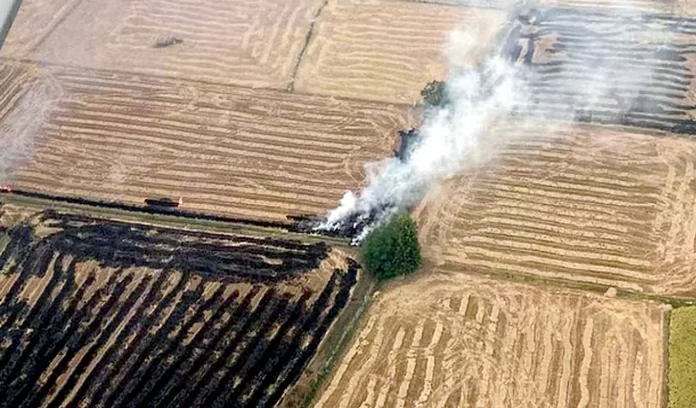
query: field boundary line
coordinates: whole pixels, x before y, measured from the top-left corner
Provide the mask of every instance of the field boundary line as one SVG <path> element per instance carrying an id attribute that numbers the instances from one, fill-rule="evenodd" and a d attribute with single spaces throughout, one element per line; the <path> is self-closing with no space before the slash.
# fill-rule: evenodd
<path id="1" fill-rule="evenodd" d="M 207 231 L 221 233 L 290 239 L 297 240 L 308 243 L 324 242 L 332 246 L 348 252 L 350 256 L 354 255 L 355 249 L 349 245 L 348 241 L 336 237 L 292 231 L 291 223 L 257 221 L 249 219 L 227 220 L 221 219 L 227 217 L 200 213 L 205 217 L 199 218 L 190 215 L 198 213 L 186 213 L 174 210 L 164 212 L 152 211 L 142 211 L 148 208 L 128 204 L 116 203 L 112 206 L 101 205 L 98 201 L 94 206 L 87 203 L 80 203 L 29 196 L 21 196 L 4 193 L 0 193 L 0 204 L 6 204 L 26 208 L 34 208 L 38 210 L 50 209 L 76 214 L 86 215 L 96 219 L 119 221 L 195 231 Z M 82 199 L 74 199 L 82 201 L 89 201 Z M 133 207 L 131 209 L 118 207 Z"/>

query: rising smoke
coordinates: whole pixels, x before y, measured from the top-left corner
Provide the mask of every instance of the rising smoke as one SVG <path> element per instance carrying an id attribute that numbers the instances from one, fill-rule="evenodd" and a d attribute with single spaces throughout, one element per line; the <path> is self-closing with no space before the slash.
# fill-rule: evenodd
<path id="1" fill-rule="evenodd" d="M 23 164 L 30 159 L 40 141 L 41 133 L 41 128 L 45 121 L 49 110 L 60 97 L 62 91 L 55 81 L 48 76 L 41 74 L 38 70 L 30 75 L 34 77 L 23 84 L 26 88 L 8 113 L 0 121 L 0 172 L 0 185 L 11 182 L 17 169 Z"/>
<path id="2" fill-rule="evenodd" d="M 388 219 L 394 214 L 417 203 L 433 184 L 453 176 L 462 171 L 480 166 L 486 160 L 486 152 L 481 149 L 482 139 L 491 125 L 504 118 L 519 101 L 522 84 L 516 73 L 516 69 L 503 59 L 495 58 L 489 60 L 479 69 L 464 70 L 449 78 L 446 90 L 447 105 L 433 110 L 427 115 L 420 130 L 420 137 L 404 160 L 394 157 L 366 165 L 367 182 L 365 188 L 358 194 L 351 191 L 346 192 L 338 207 L 329 213 L 326 220 L 318 229 L 334 230 L 347 221 L 355 223 L 367 223 L 355 238 L 358 242 L 372 229 Z"/>
<path id="3" fill-rule="evenodd" d="M 592 51 L 597 45 L 594 34 L 581 25 L 574 29 L 572 18 L 567 23 L 571 37 L 576 34 L 582 39 L 566 45 L 561 55 L 568 56 L 569 64 L 551 62 L 535 73 L 527 69 L 542 36 L 550 35 L 536 24 L 539 14 L 532 12 L 521 17 L 513 37 L 516 42 L 503 52 L 487 58 L 475 69 L 463 69 L 459 64 L 480 42 L 475 33 L 460 29 L 452 33 L 442 51 L 450 64 L 446 90 L 447 105 L 427 111 L 420 129 L 420 139 L 412 148 L 407 160 L 389 158 L 366 165 L 366 186 L 359 192 L 347 191 L 339 203 L 315 229 L 322 231 L 348 230 L 357 244 L 374 228 L 389 220 L 393 214 L 411 207 L 440 182 L 460 173 L 479 169 L 493 157 L 488 138 L 516 138 L 513 131 L 502 135 L 491 131 L 492 127 L 512 118 L 519 127 L 536 126 L 549 136 L 563 128 L 568 132 L 568 124 L 592 111 L 624 111 L 640 101 L 642 88 L 633 85 L 647 83 L 653 75 L 652 66 L 631 63 L 608 52 L 602 54 Z M 631 38 L 626 39 L 617 34 L 610 40 L 621 46 L 628 41 L 647 42 L 635 37 L 645 35 L 629 28 Z M 621 33 L 621 24 L 633 24 L 641 18 L 637 16 L 633 19 L 608 22 L 610 32 Z M 510 59 L 508 51 L 518 46 L 518 55 Z"/>
<path id="4" fill-rule="evenodd" d="M 428 110 L 419 131 L 420 137 L 410 150 L 405 160 L 394 157 L 366 164 L 366 187 L 358 193 L 347 191 L 338 205 L 316 229 L 328 231 L 344 228 L 346 223 L 357 230 L 353 238 L 354 243 L 358 243 L 374 228 L 389 220 L 391 216 L 416 204 L 432 186 L 467 169 L 473 169 L 485 163 L 489 152 L 482 148 L 483 140 L 492 125 L 508 116 L 513 108 L 523 102 L 520 98 L 525 95 L 520 69 L 501 57 L 490 57 L 477 68 L 463 68 L 458 62 L 467 60 L 468 54 L 475 51 L 477 44 L 476 37 L 467 31 L 457 30 L 451 33 L 443 51 L 450 66 L 450 72 L 445 91 L 448 104 Z"/>

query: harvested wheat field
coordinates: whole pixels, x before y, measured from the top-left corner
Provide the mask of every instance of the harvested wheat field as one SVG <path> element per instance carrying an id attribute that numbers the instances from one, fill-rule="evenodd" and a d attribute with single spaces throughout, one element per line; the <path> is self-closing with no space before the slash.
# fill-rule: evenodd
<path id="1" fill-rule="evenodd" d="M 500 155 L 490 167 L 447 182 L 438 193 L 424 200 L 417 212 L 422 243 L 429 256 L 444 269 L 469 273 L 504 274 L 612 286 L 631 291 L 693 296 L 696 292 L 694 241 L 696 234 L 696 173 L 693 159 L 696 155 L 696 143 L 685 138 L 658 137 L 596 127 L 579 125 L 550 132 L 541 128 L 503 130 L 516 132 L 517 138 L 499 151 Z"/>
<path id="2" fill-rule="evenodd" d="M 334 375 L 315 407 L 534 407 L 662 407 L 664 344 L 664 308 L 661 304 L 630 301 L 562 289 L 555 290 L 478 278 L 466 275 L 435 273 L 412 282 L 393 287 L 378 295 L 346 356 L 339 362 Z"/>
<path id="3" fill-rule="evenodd" d="M 461 26 L 466 27 L 466 33 L 459 33 L 463 37 L 469 37 L 465 47 L 459 40 L 456 64 L 471 66 L 481 61 L 484 56 L 495 49 L 496 38 L 506 22 L 506 14 L 499 11 L 390 0 L 372 1 L 329 1 L 317 20 L 313 35 L 299 69 L 294 88 L 306 92 L 412 104 L 420 101 L 420 91 L 425 83 L 436 78 L 443 78 L 447 72 L 447 62 L 443 56 L 443 46 L 452 30 Z"/>
<path id="4" fill-rule="evenodd" d="M 0 327 L 5 334 L 0 343 L 0 406 L 13 407 L 78 407 L 165 406 L 188 407 L 272 407 L 293 382 L 316 350 L 325 332 L 346 304 L 357 278 L 357 266 L 339 251 L 318 244 L 157 228 L 45 211 L 21 221 L 21 212 L 0 210 L 4 226 L 0 244 Z"/>
<path id="5" fill-rule="evenodd" d="M 188 78 L 258 87 L 286 88 L 291 81 L 296 63 L 304 44 L 312 19 L 322 4 L 321 0 L 289 1 L 285 0 L 239 1 L 160 0 L 150 1 L 107 0 L 62 2 L 51 0 L 25 0 L 1 56 L 75 66 L 110 69 L 141 73 Z"/>
<path id="6" fill-rule="evenodd" d="M 287 214 L 324 213 L 338 201 L 346 189 L 360 184 L 364 177 L 363 163 L 389 155 L 396 132 L 415 120 L 414 115 L 402 107 L 361 101 L 292 94 L 276 91 L 212 85 L 105 71 L 88 71 L 80 69 L 44 69 L 43 73 L 59 86 L 60 98 L 53 103 L 38 135 L 43 143 L 33 152 L 32 160 L 17 170 L 12 184 L 18 188 L 69 196 L 137 203 L 151 196 L 183 196 L 185 209 L 265 220 L 284 220 Z"/>

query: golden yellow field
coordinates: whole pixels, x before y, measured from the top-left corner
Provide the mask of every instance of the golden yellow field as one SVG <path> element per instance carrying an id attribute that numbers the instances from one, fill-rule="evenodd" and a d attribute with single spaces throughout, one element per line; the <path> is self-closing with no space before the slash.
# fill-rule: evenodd
<path id="1" fill-rule="evenodd" d="M 295 1 L 269 0 L 251 2 L 237 1 L 162 0 L 148 1 L 107 0 L 62 2 L 51 0 L 25 0 L 2 55 L 13 58 L 23 58 L 64 65 L 116 70 L 238 84 L 255 87 L 286 88 L 291 81 L 297 58 L 304 44 L 311 20 L 321 4 L 320 0 Z M 171 38 L 179 39 L 181 43 L 159 47 Z M 37 26 L 42 36 L 36 37 Z"/>
<path id="2" fill-rule="evenodd" d="M 448 62 L 444 56 L 448 33 L 455 29 L 462 28 L 462 36 L 457 43 L 459 60 L 453 62 L 474 65 L 495 48 L 496 36 L 504 26 L 506 14 L 500 11 L 426 4 L 413 2 L 388 0 L 372 1 L 355 0 L 351 1 L 329 1 L 316 23 L 315 34 L 307 49 L 307 53 L 300 66 L 295 84 L 296 89 L 306 92 L 412 104 L 420 101 L 420 90 L 429 81 L 446 76 Z"/>
<path id="3" fill-rule="evenodd" d="M 661 407 L 663 402 L 664 326 L 664 307 L 657 303 L 628 301 L 563 289 L 544 289 L 527 285 L 507 283 L 460 274 L 436 273 L 394 286 L 377 295 L 353 344 L 336 368 L 333 376 L 315 407 L 514 407 L 535 408 L 558 407 Z"/>
<path id="4" fill-rule="evenodd" d="M 411 112 L 401 107 L 376 103 L 305 95 L 294 95 L 279 91 L 185 82 L 139 75 L 65 68 L 41 68 L 42 78 L 56 85 L 57 98 L 43 107 L 49 111 L 36 136 L 42 143 L 34 152 L 31 160 L 17 170 L 12 184 L 18 188 L 64 195 L 136 203 L 150 196 L 184 196 L 184 208 L 250 218 L 284 220 L 286 214 L 323 213 L 336 204 L 346 189 L 359 184 L 363 178 L 363 163 L 389 155 L 396 131 L 416 122 Z M 6 63 L 8 73 L 33 69 Z"/>
<path id="5" fill-rule="evenodd" d="M 411 407 L 540 408 L 663 408 L 666 403 L 666 304 L 696 297 L 696 142 L 669 133 L 695 134 L 693 46 L 696 23 L 690 2 L 553 0 L 515 5 L 515 12 L 539 6 L 560 8 L 516 16 L 511 1 L 464 0 L 25 0 L 0 56 L 0 150 L 0 184 L 30 192 L 131 204 L 153 197 L 183 198 L 182 210 L 236 217 L 249 222 L 286 220 L 286 215 L 322 215 L 337 205 L 344 192 L 364 184 L 364 163 L 392 156 L 398 130 L 421 124 L 420 91 L 428 81 L 446 79 L 449 68 L 472 67 L 504 47 L 512 63 L 541 73 L 529 85 L 533 109 L 543 113 L 543 123 L 496 124 L 475 153 L 492 159 L 434 187 L 412 212 L 418 224 L 427 271 L 382 287 L 342 356 L 338 344 L 324 344 L 331 352 L 314 353 L 332 321 L 359 321 L 358 317 L 338 315 L 345 302 L 354 302 L 354 265 L 338 250 L 322 253 L 321 263 L 304 269 L 295 267 L 325 249 L 319 244 L 213 234 L 48 213 L 19 229 L 6 220 L 19 216 L 0 203 L 0 329 L 10 333 L 0 339 L 0 400 L 11 406 L 85 407 L 90 406 L 274 406 L 300 377 L 289 404 L 317 391 L 307 405 L 325 408 Z M 617 83 L 613 92 L 596 91 L 596 109 L 586 112 L 575 103 L 603 86 L 608 77 Z M 606 125 L 564 125 L 550 120 L 593 120 Z M 306 364 L 316 355 L 330 355 L 336 364 Z M 648 76 L 627 75 L 630 67 L 652 66 Z M 636 12 L 677 13 L 673 16 L 640 17 Z M 297 273 L 282 282 L 275 279 L 288 268 Z"/>
<path id="6" fill-rule="evenodd" d="M 696 175 L 692 158 L 696 152 L 696 144 L 688 139 L 646 135 L 591 126 L 573 126 L 549 132 L 542 128 L 500 130 L 520 134 L 519 138 L 499 151 L 499 155 L 489 167 L 452 180 L 423 202 L 417 212 L 422 243 L 429 255 L 445 269 L 470 273 L 498 273 L 599 284 L 639 292 L 690 295 L 696 294 L 696 276 L 694 272 L 694 239 L 696 235 Z"/>

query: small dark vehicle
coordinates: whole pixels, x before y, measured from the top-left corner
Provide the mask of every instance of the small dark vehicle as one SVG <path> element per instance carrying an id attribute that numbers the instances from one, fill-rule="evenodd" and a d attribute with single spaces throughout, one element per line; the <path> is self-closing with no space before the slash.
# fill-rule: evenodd
<path id="1" fill-rule="evenodd" d="M 176 37 L 172 36 L 169 36 L 165 37 L 157 38 L 154 48 L 166 48 L 175 45 L 183 43 L 183 39 Z"/>
<path id="2" fill-rule="evenodd" d="M 169 198 L 148 198 L 144 200 L 148 206 L 157 207 L 177 207 L 183 204 L 183 200 L 181 196 L 177 201 L 175 201 Z"/>

